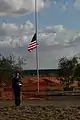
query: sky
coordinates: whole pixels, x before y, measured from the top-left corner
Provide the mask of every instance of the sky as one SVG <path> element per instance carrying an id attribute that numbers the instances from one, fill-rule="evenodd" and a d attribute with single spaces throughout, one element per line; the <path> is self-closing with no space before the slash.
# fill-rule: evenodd
<path id="1" fill-rule="evenodd" d="M 39 68 L 42 69 L 56 69 L 58 66 L 58 62 L 60 58 L 64 56 L 69 57 L 71 57 L 75 55 L 80 56 L 80 0 L 36 0 L 37 2 L 37 13 L 38 33 L 38 52 Z M 0 52 L 4 55 L 14 54 L 14 55 L 18 56 L 27 57 L 27 64 L 22 68 L 27 69 L 36 69 L 36 52 L 34 49 L 32 52 L 28 52 L 28 45 L 30 42 L 35 32 L 35 21 L 34 17 L 35 7 L 35 0 L 0 0 Z"/>

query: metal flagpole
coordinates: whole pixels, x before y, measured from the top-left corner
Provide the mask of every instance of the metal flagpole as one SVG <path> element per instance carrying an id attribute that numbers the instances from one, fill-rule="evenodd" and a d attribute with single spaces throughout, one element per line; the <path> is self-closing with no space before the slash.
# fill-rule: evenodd
<path id="1" fill-rule="evenodd" d="M 36 63 L 37 71 L 37 75 L 38 83 L 37 81 L 38 93 L 39 91 L 39 69 L 38 56 L 38 45 L 36 48 Z M 38 43 L 37 36 L 38 32 L 37 27 L 37 1 L 39 0 L 35 0 L 35 28 L 36 36 L 36 40 Z"/>

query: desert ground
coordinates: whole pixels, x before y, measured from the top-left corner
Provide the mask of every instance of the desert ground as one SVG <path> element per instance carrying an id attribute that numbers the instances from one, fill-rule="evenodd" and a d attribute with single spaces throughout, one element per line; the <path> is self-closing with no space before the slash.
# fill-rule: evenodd
<path id="1" fill-rule="evenodd" d="M 0 120 L 80 120 L 80 96 L 67 96 L 69 97 L 65 96 L 66 97 L 62 96 L 62 97 L 57 96 L 53 98 L 55 99 L 50 101 L 51 100 L 45 101 L 46 100 L 40 101 L 42 100 L 36 100 L 22 101 L 21 105 L 19 107 L 15 107 L 14 102 L 15 101 L 11 101 L 7 100 L 9 101 L 3 100 L 5 101 L 0 101 Z"/>
<path id="2" fill-rule="evenodd" d="M 0 120 L 80 120 L 80 97 L 79 95 L 73 96 L 48 96 L 52 98 L 50 99 L 40 99 L 40 95 L 39 98 L 33 99 L 31 98 L 34 96 L 33 93 L 30 92 L 33 91 L 34 91 L 34 94 L 36 89 L 37 91 L 37 82 L 36 77 L 24 77 L 23 81 L 22 94 L 21 98 L 22 100 L 21 105 L 19 107 L 15 107 L 14 102 L 14 100 L 12 98 L 12 92 L 10 87 L 8 86 L 3 87 L 5 88 L 1 88 L 1 92 L 0 109 Z M 60 90 L 61 88 L 59 81 L 58 81 L 53 77 L 40 77 L 40 90 L 44 91 L 44 92 L 48 89 L 56 89 Z M 48 97 L 44 95 L 43 98 L 44 98 Z M 31 95 L 29 94 L 31 93 Z M 29 101 L 28 99 L 29 97 Z"/>
<path id="3" fill-rule="evenodd" d="M 47 99 L 47 98 L 46 94 L 47 96 L 47 91 L 51 91 L 49 90 L 54 91 L 62 91 L 62 87 L 60 81 L 54 76 L 40 76 L 39 83 L 39 91 L 40 89 L 39 96 L 37 92 L 38 90 L 38 86 L 37 77 L 35 76 L 24 76 L 22 80 L 22 91 L 21 89 L 22 93 L 22 99 L 25 100 L 31 99 L 34 98 Z M 0 86 L 0 99 L 7 100 L 12 100 L 12 89 L 11 85 L 7 85 L 5 86 Z M 72 84 L 75 86 L 78 86 L 78 83 L 76 82 Z M 41 95 L 42 94 L 44 95 Z"/>

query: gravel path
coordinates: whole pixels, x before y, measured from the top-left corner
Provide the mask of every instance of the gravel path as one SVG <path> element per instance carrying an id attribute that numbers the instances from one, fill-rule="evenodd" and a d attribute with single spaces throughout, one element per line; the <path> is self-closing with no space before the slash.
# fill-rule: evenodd
<path id="1" fill-rule="evenodd" d="M 78 96 L 74 97 L 70 97 L 71 96 L 67 97 L 55 97 L 54 100 L 50 101 L 49 100 L 47 101 L 41 101 L 37 100 L 29 101 L 22 101 L 22 103 L 20 107 L 15 107 L 14 105 L 14 101 L 0 101 L 0 120 L 80 120 L 80 97 Z"/>
<path id="2" fill-rule="evenodd" d="M 17 107 L 12 106 L 8 107 L 0 108 L 0 120 L 80 120 L 80 107 L 68 107 L 60 108 L 56 108 L 53 106 L 25 106 Z"/>

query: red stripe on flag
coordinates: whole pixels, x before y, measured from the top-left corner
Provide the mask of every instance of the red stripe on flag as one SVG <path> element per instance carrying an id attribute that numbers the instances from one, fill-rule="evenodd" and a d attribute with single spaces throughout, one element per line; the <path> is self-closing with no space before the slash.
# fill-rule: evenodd
<path id="1" fill-rule="evenodd" d="M 33 41 L 35 42 L 31 42 L 28 47 L 28 51 L 30 51 L 37 47 L 38 43 L 37 45 L 37 41 Z"/>
<path id="2" fill-rule="evenodd" d="M 28 50 L 33 49 L 38 46 L 36 45 L 34 46 L 33 46 L 29 48 L 28 49 Z"/>
<path id="3" fill-rule="evenodd" d="M 37 43 L 37 41 L 34 41 L 28 44 L 31 45 L 35 43 Z"/>
<path id="4" fill-rule="evenodd" d="M 33 47 L 31 46 L 37 45 L 37 42 L 31 44 L 30 43 L 28 47 Z"/>
<path id="5" fill-rule="evenodd" d="M 37 45 L 33 46 L 29 48 L 28 47 L 28 51 L 30 51 L 37 47 Z"/>

